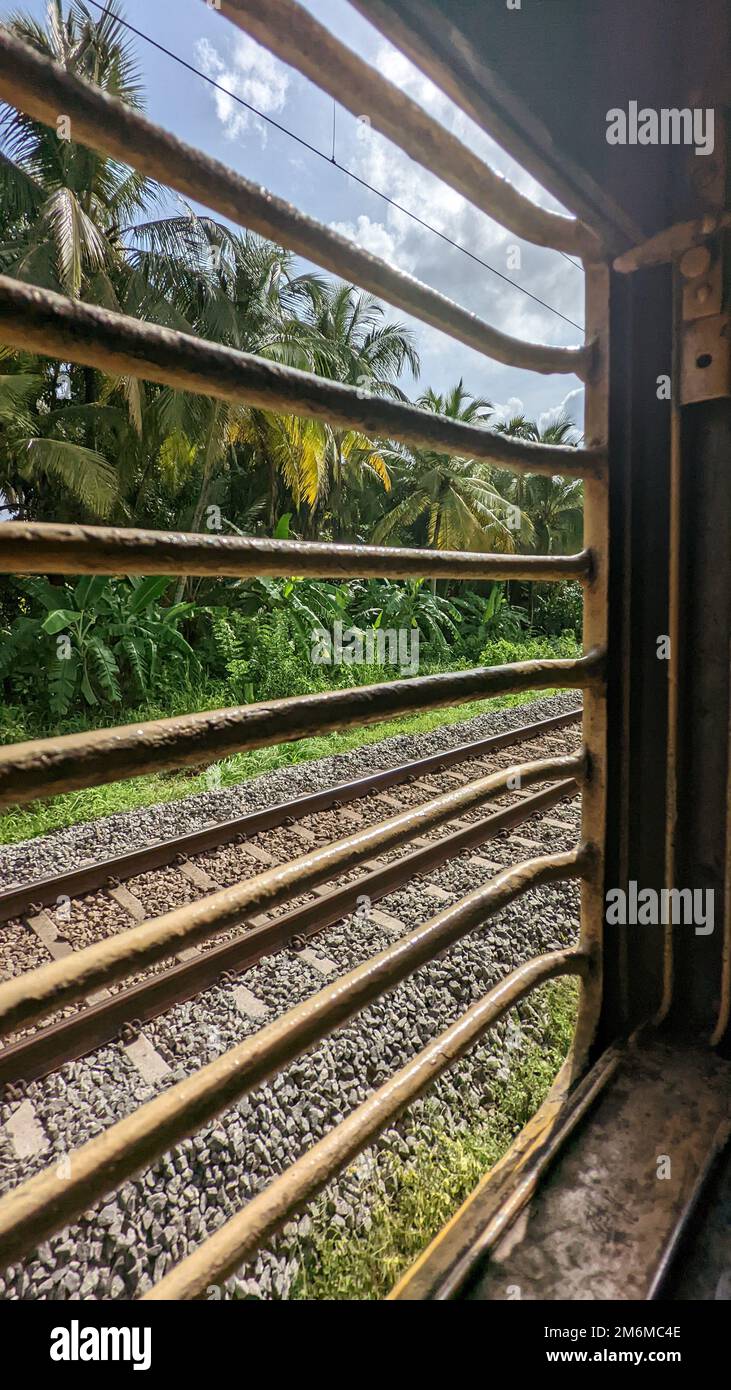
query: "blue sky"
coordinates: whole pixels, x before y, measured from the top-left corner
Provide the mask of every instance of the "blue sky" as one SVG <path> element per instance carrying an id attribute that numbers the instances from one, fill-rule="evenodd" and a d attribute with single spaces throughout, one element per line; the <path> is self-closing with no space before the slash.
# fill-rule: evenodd
<path id="1" fill-rule="evenodd" d="M 506 332 L 527 339 L 565 345 L 580 342 L 581 333 L 353 181 L 347 175 L 256 118 L 140 39 L 135 41 L 145 80 L 149 115 L 177 134 L 403 269 L 426 281 Z M 560 255 L 519 241 L 339 106 L 335 113 L 337 160 L 579 324 L 583 323 L 583 274 Z M 123 15 L 135 26 L 330 155 L 333 120 L 333 100 L 246 37 L 201 0 L 124 0 Z M 511 413 L 523 407 L 531 416 L 544 417 L 564 403 L 580 426 L 583 414 L 583 395 L 576 377 L 545 377 L 496 364 L 427 327 L 406 319 L 415 332 L 423 366 L 418 384 L 406 379 L 403 387 L 413 396 L 428 385 L 443 392 L 462 376 L 468 389 Z M 553 208 L 560 206 L 375 31 L 345 0 L 305 0 L 307 7 L 339 37 L 424 106 L 430 113 L 536 201 Z M 47 0 L 0 1 L 2 19 L 20 10 L 43 18 Z M 520 247 L 520 269 L 509 268 L 509 247 Z"/>

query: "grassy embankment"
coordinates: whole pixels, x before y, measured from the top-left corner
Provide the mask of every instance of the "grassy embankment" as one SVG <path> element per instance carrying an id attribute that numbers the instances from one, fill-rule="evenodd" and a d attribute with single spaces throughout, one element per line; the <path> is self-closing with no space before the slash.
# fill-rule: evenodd
<path id="1" fill-rule="evenodd" d="M 416 735 L 446 725 L 466 720 L 487 711 L 527 703 L 557 692 L 543 691 L 502 696 L 363 727 L 240 753 L 200 771 L 155 774 L 68 793 L 12 809 L 0 817 L 0 844 L 14 843 L 114 814 L 166 802 L 178 801 L 196 793 L 232 786 L 267 772 L 306 761 L 332 756 L 400 734 Z M 168 717 L 172 711 L 147 707 L 143 711 L 125 712 L 124 722 Z M 6 741 L 36 736 L 17 730 Z"/>

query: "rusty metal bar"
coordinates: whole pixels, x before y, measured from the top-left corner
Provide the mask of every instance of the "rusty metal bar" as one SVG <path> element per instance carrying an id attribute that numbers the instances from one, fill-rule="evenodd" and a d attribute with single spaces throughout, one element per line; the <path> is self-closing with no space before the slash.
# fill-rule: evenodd
<path id="1" fill-rule="evenodd" d="M 111 875 L 123 879 L 168 864 L 179 854 L 189 855 L 201 853 L 241 837 L 250 837 L 291 820 L 297 820 L 409 781 L 477 759 L 503 748 L 539 738 L 552 731 L 565 728 L 581 720 L 581 709 L 576 710 L 466 744 L 318 791 L 226 821 L 221 821 L 170 839 L 146 844 L 136 849 L 42 879 L 37 879 L 0 891 L 0 923 L 21 915 L 36 904 L 42 907 L 55 902 L 60 894 L 77 896 L 106 886 Z"/>
<path id="2" fill-rule="evenodd" d="M 503 434 L 441 416 L 408 403 L 368 394 L 362 390 L 190 335 L 151 324 L 0 275 L 0 341 L 26 352 L 31 351 L 97 368 L 113 375 L 130 375 L 205 396 L 328 422 L 341 428 L 357 427 L 369 434 L 483 460 L 514 471 L 582 477 L 602 474 L 606 451 L 520 441 Z"/>
<path id="3" fill-rule="evenodd" d="M 589 775 L 582 797 L 582 836 L 594 851 L 592 869 L 582 882 L 580 943 L 583 950 L 596 959 L 597 967 L 583 987 L 572 1053 L 574 1072 L 578 1076 L 586 1065 L 598 1022 L 602 993 L 602 956 L 605 904 L 606 780 L 607 739 L 607 687 L 588 692 L 583 706 L 583 737 L 589 761 Z M 593 558 L 592 579 L 584 591 L 583 638 L 585 652 L 600 644 L 605 650 L 608 642 L 608 589 L 609 489 L 607 476 L 587 480 L 584 491 L 584 536 Z M 608 437 L 609 385 L 609 268 L 598 262 L 586 267 L 586 318 L 598 346 L 593 373 L 586 385 L 585 436 L 592 445 L 605 446 Z"/>
<path id="4" fill-rule="evenodd" d="M 481 805 L 508 788 L 571 778 L 583 783 L 586 767 L 582 753 L 554 759 L 545 759 L 501 770 L 436 798 L 246 880 L 119 933 L 86 948 L 0 984 L 0 1037 L 20 1025 L 37 1021 L 59 1008 L 231 927 L 240 926 L 249 916 L 275 907 L 376 856 Z"/>
<path id="5" fill-rule="evenodd" d="M 630 274 L 642 269 L 666 263 L 680 257 L 685 251 L 704 244 L 713 234 L 731 227 L 731 211 L 720 213 L 709 213 L 698 219 L 671 225 L 652 237 L 626 251 L 613 260 L 613 269 L 620 274 Z"/>
<path id="6" fill-rule="evenodd" d="M 131 107 L 77 78 L 0 27 L 0 97 L 53 129 L 60 113 L 69 117 L 75 139 L 97 151 L 118 159 L 238 224 L 243 225 L 370 292 L 496 360 L 540 372 L 587 374 L 593 355 L 592 343 L 572 348 L 525 343 L 490 327 L 469 311 L 299 212 L 294 207 L 170 135 Z"/>
<path id="7" fill-rule="evenodd" d="M 676 885 L 678 816 L 678 758 L 680 727 L 681 610 L 683 583 L 681 556 L 683 528 L 683 470 L 681 400 L 682 289 L 677 272 L 673 277 L 672 397 L 670 403 L 669 509 L 668 528 L 668 605 L 667 628 L 670 644 L 670 659 L 668 663 L 667 704 L 667 728 L 665 766 L 665 796 L 664 879 L 666 888 L 672 890 Z M 663 981 L 662 994 L 656 1018 L 658 1024 L 668 1013 L 672 1005 L 674 965 L 674 950 L 672 913 L 664 930 L 663 951 Z"/>
<path id="8" fill-rule="evenodd" d="M 146 1294 L 142 1300 L 194 1299 L 209 1287 L 224 1280 L 257 1251 L 261 1244 L 314 1195 L 447 1069 L 453 1065 L 511 1009 L 538 986 L 564 975 L 586 975 L 589 959 L 575 948 L 545 954 L 517 968 L 468 1010 L 309 1150 Z"/>
<path id="9" fill-rule="evenodd" d="M 225 973 L 243 971 L 270 954 L 291 944 L 295 937 L 314 937 L 355 909 L 362 894 L 374 902 L 420 875 L 485 842 L 576 794 L 576 782 L 563 781 L 369 872 L 271 921 L 251 928 L 244 936 L 208 950 L 87 1007 L 0 1050 L 0 1082 L 25 1084 L 115 1038 L 124 1022 L 138 1020 L 143 1023 L 159 1016 L 164 1010 L 197 995 L 203 989 L 219 983 Z"/>
<path id="10" fill-rule="evenodd" d="M 341 728 L 379 722 L 395 715 L 404 715 L 510 692 L 559 688 L 586 688 L 602 682 L 603 656 L 598 651 L 577 659 L 550 659 L 386 682 L 345 691 L 334 691 L 212 711 L 10 745 L 0 750 L 0 807 L 133 776 L 215 761 L 246 749 L 282 743 Z"/>
<path id="11" fill-rule="evenodd" d="M 579 877 L 587 870 L 587 852 L 581 849 L 534 859 L 499 873 L 495 878 L 407 935 L 389 948 L 306 1000 L 182 1082 L 178 1083 L 72 1153 L 69 1176 L 59 1177 L 57 1163 L 0 1199 L 0 1265 L 10 1264 L 130 1177 L 359 1012 L 366 1006 L 526 890 L 548 883 Z M 580 973 L 589 966 L 586 956 L 559 952 L 563 965 L 559 973 Z M 546 977 L 535 962 L 523 968 L 534 985 Z M 515 986 L 506 981 L 501 997 L 506 1008 L 516 1001 Z"/>
<path id="12" fill-rule="evenodd" d="M 464 21 L 467 11 L 460 16 L 442 0 L 350 0 L 351 5 L 458 107 L 543 187 L 575 214 L 579 213 L 597 234 L 598 252 L 585 258 L 590 261 L 620 250 L 643 237 L 642 227 L 617 200 L 612 189 L 594 179 L 563 142 L 560 149 L 532 103 L 518 95 L 518 87 L 525 87 L 525 70 L 521 67 L 522 82 L 501 71 L 500 57 L 510 53 L 510 45 L 503 49 L 499 12 L 520 7 L 520 0 L 490 0 L 496 12 L 496 22 L 483 30 L 481 43 L 469 42 Z M 569 104 L 557 88 L 555 72 L 549 80 L 555 92 L 555 100 Z M 542 0 L 542 9 L 553 18 L 556 11 L 550 0 Z M 481 21 L 489 6 L 469 6 Z M 579 5 L 582 21 L 598 8 Z M 539 7 L 522 5 L 536 16 Z M 470 28 L 470 39 L 477 30 L 478 24 Z"/>
<path id="13" fill-rule="evenodd" d="M 447 579 L 556 581 L 570 579 L 587 583 L 591 570 L 591 555 L 587 550 L 575 555 L 546 555 L 498 554 L 276 540 L 272 539 L 41 522 L 5 522 L 0 525 L 0 573 L 25 574 L 177 574 L 234 577 L 294 575 L 337 579 L 430 577 Z"/>
<path id="14" fill-rule="evenodd" d="M 582 256 L 596 257 L 599 245 L 597 236 L 576 218 L 546 211 L 520 193 L 512 184 L 485 164 L 476 154 L 430 116 L 417 103 L 349 49 L 294 0 L 268 0 L 265 7 L 257 0 L 221 0 L 218 12 L 317 85 L 358 118 L 363 118 L 411 157 L 486 214 L 517 235 L 533 243 Z"/>

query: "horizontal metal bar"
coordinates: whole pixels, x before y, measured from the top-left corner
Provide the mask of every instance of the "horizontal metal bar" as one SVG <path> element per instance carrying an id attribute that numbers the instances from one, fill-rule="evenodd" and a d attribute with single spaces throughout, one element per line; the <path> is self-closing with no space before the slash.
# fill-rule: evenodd
<path id="1" fill-rule="evenodd" d="M 479 426 L 466 424 L 403 402 L 368 394 L 363 390 L 170 329 L 150 324 L 0 275 L 0 341 L 23 351 L 32 351 L 100 369 L 115 375 L 127 374 L 205 396 L 324 421 L 345 429 L 355 426 L 372 435 L 486 461 L 514 471 L 581 477 L 602 476 L 606 450 L 525 442 Z"/>
<path id="2" fill-rule="evenodd" d="M 31 880 L 0 892 L 0 923 L 17 917 L 36 904 L 41 907 L 54 903 L 61 894 L 74 896 L 106 886 L 111 875 L 123 879 L 170 863 L 179 854 L 198 854 L 241 837 L 249 837 L 290 821 L 299 819 L 430 774 L 483 756 L 499 749 L 539 738 L 552 731 L 563 729 L 581 720 L 581 710 L 577 709 L 536 723 L 511 730 L 339 784 L 226 821 L 221 821 L 167 840 L 148 843 L 136 849 L 41 879 Z"/>
<path id="3" fill-rule="evenodd" d="M 295 936 L 308 938 L 317 935 L 353 911 L 364 894 L 373 904 L 414 877 L 452 860 L 467 849 L 480 846 L 507 829 L 517 826 L 578 792 L 576 781 L 562 781 L 495 813 L 371 871 L 301 907 L 288 910 L 273 921 L 252 928 L 244 936 L 204 951 L 194 959 L 182 962 L 58 1021 L 0 1050 L 0 1083 L 28 1083 L 114 1039 L 125 1022 L 137 1020 L 143 1023 L 159 1016 L 166 1009 L 197 995 L 203 989 L 219 982 L 224 973 L 244 971 L 261 959 L 290 944 Z"/>
<path id="4" fill-rule="evenodd" d="M 132 108 L 71 74 L 0 27 L 0 97 L 53 128 L 61 112 L 71 119 L 74 139 L 123 162 L 228 218 L 291 250 L 500 362 L 542 372 L 574 373 L 583 378 L 589 374 L 594 356 L 593 343 L 571 348 L 526 343 L 502 333 L 442 295 L 362 249 L 353 242 L 300 213 L 297 209 L 172 136 Z"/>
<path id="5" fill-rule="evenodd" d="M 595 259 L 600 244 L 594 233 L 575 218 L 550 212 L 529 200 L 406 94 L 348 48 L 294 0 L 268 0 L 264 7 L 259 0 L 222 0 L 217 7 L 221 14 L 333 97 L 342 106 L 390 139 L 401 149 L 486 214 L 520 237 L 539 245 Z"/>
<path id="6" fill-rule="evenodd" d="M 705 244 L 712 235 L 731 226 L 731 210 L 723 213 L 709 213 L 700 219 L 673 224 L 650 238 L 624 252 L 613 260 L 612 269 L 621 274 L 630 274 L 642 269 L 666 263 L 680 257 L 686 250 Z"/>
<path id="7" fill-rule="evenodd" d="M 602 682 L 603 662 L 599 652 L 576 659 L 539 660 L 441 675 L 432 675 L 285 699 L 9 745 L 0 750 L 0 807 L 129 777 L 215 761 L 243 750 L 290 741 L 341 728 L 384 721 L 388 718 L 519 691 L 559 688 L 587 688 Z"/>
<path id="8" fill-rule="evenodd" d="M 176 574 L 229 577 L 298 575 L 322 578 L 387 578 L 430 577 L 447 579 L 556 581 L 570 579 L 588 583 L 592 560 L 588 550 L 574 555 L 546 555 L 498 554 L 277 540 L 273 539 L 38 522 L 0 522 L 0 573 L 29 574 Z"/>
<path id="9" fill-rule="evenodd" d="M 146 1294 L 142 1301 L 195 1299 L 211 1286 L 221 1283 L 255 1252 L 296 1211 L 308 1202 L 348 1163 L 449 1067 L 453 1066 L 491 1028 L 525 996 L 539 986 L 561 976 L 586 974 L 589 958 L 574 948 L 543 955 L 517 968 L 428 1045 L 324 1137 L 312 1147 Z"/>
<path id="10" fill-rule="evenodd" d="M 489 801 L 507 788 L 572 778 L 583 783 L 587 774 L 583 753 L 554 759 L 545 759 L 500 770 L 465 787 L 460 787 L 304 855 L 117 934 L 84 949 L 0 984 L 0 1037 L 20 1025 L 36 1022 L 55 1010 L 169 956 L 243 922 L 256 913 L 269 910 L 374 857 Z"/>
<path id="11" fill-rule="evenodd" d="M 430 920 L 370 960 L 315 994 L 183 1081 L 176 1084 L 71 1154 L 68 1176 L 60 1177 L 56 1163 L 0 1200 L 0 1267 L 10 1264 L 163 1153 L 217 1115 L 417 969 L 529 888 L 582 875 L 586 867 L 586 854 L 581 848 L 570 852 L 537 858 L 500 873 L 493 880 Z M 579 971 L 585 963 L 572 956 L 571 967 Z M 505 999 L 514 1002 L 511 990 L 507 988 Z"/>

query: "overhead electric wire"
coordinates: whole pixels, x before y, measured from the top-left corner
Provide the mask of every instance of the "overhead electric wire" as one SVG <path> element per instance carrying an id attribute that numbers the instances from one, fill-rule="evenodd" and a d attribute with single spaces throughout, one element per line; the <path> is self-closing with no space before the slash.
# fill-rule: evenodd
<path id="1" fill-rule="evenodd" d="M 376 187 L 337 160 L 334 153 L 330 156 L 307 140 L 256 107 L 122 17 L 115 11 L 95 0 L 89 1 L 101 14 L 110 15 L 136 36 L 220 92 L 281 133 L 287 136 L 332 167 L 336 168 L 367 190 L 496 276 L 580 332 L 585 328 L 500 271 Z M 583 268 L 569 257 L 564 257 L 578 269 Z"/>

